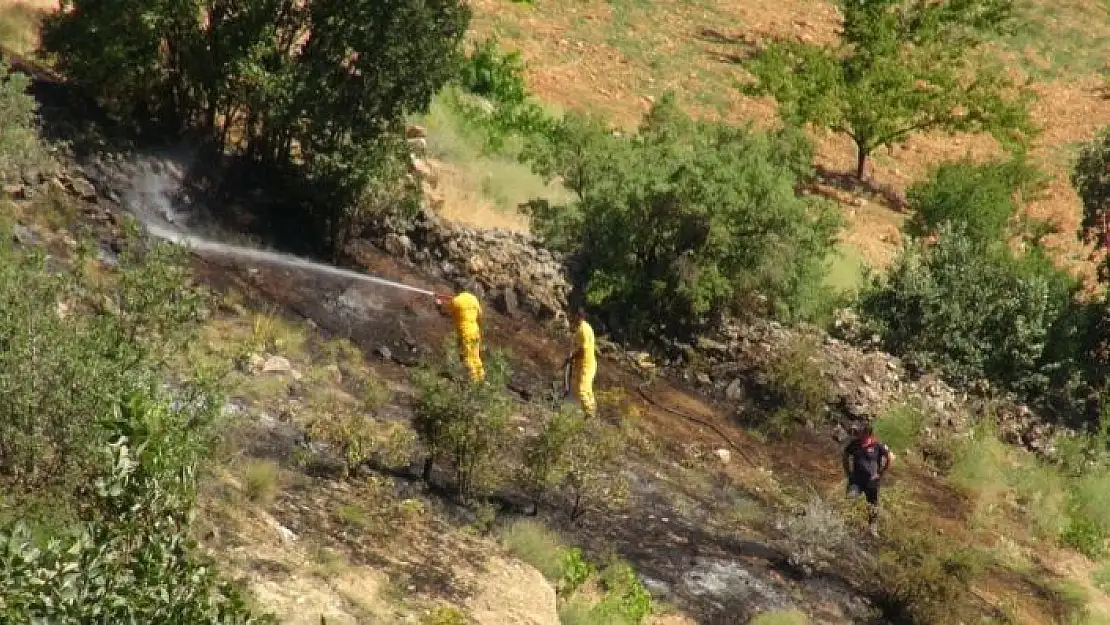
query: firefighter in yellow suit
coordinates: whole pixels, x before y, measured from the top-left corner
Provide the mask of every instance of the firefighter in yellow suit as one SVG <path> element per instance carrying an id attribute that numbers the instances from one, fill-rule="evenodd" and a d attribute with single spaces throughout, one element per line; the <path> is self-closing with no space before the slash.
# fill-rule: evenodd
<path id="1" fill-rule="evenodd" d="M 575 338 L 576 348 L 567 358 L 564 364 L 565 370 L 573 364 L 575 374 L 573 380 L 575 393 L 584 413 L 590 417 L 596 416 L 596 400 L 593 390 L 593 383 L 597 368 L 594 331 L 586 320 L 582 308 L 574 309 L 571 318 L 572 328 L 575 332 Z"/>
<path id="2" fill-rule="evenodd" d="M 484 380 L 485 374 L 480 355 L 480 343 L 481 339 L 479 321 L 481 314 L 481 309 L 478 299 L 470 293 L 463 291 L 456 295 L 448 301 L 445 295 L 437 296 L 436 301 L 442 308 L 446 301 L 446 311 L 453 319 L 457 336 L 460 359 L 467 368 L 471 381 L 479 381 Z"/>

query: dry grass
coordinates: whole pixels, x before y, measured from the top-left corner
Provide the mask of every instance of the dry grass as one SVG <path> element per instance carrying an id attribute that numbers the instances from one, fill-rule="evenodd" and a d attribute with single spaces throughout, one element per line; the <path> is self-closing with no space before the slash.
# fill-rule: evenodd
<path id="1" fill-rule="evenodd" d="M 774 123 L 776 108 L 771 100 L 743 98 L 734 87 L 743 72 L 734 61 L 748 43 L 783 37 L 819 42 L 834 40 L 839 17 L 832 3 L 815 0 L 756 0 L 742 3 L 711 0 L 664 2 L 657 0 L 587 0 L 571 3 L 543 2 L 530 4 L 501 0 L 475 0 L 474 37 L 497 35 L 507 47 L 519 48 L 528 65 L 528 84 L 543 100 L 567 108 L 601 110 L 623 125 L 635 125 L 654 97 L 673 89 L 691 112 L 739 122 Z M 997 46 L 1030 75 L 1041 98 L 1033 114 L 1044 130 L 1034 152 L 1055 178 L 1045 198 L 1027 207 L 1031 216 L 1052 219 L 1062 231 L 1047 240 L 1066 263 L 1083 263 L 1087 253 L 1073 240 L 1080 205 L 1068 182 L 1069 146 L 1091 137 L 1110 115 L 1110 101 L 1101 92 L 1110 31 L 1104 3 L 1073 0 L 1027 0 L 1023 5 L 1030 28 Z M 922 136 L 874 160 L 872 173 L 877 183 L 902 191 L 934 163 L 967 155 L 983 158 L 997 150 L 993 140 L 982 136 Z M 886 265 L 900 240 L 898 229 L 904 217 L 873 201 L 854 207 L 849 196 L 841 198 L 849 224 L 842 242 L 858 248 L 863 259 L 876 266 Z M 850 170 L 854 157 L 852 144 L 840 137 L 819 135 L 818 164 L 837 171 Z"/>
<path id="2" fill-rule="evenodd" d="M 36 50 L 39 43 L 38 31 L 44 14 L 57 9 L 57 2 L 53 0 L 0 0 L 0 44 L 9 49 L 21 55 L 26 55 Z"/>

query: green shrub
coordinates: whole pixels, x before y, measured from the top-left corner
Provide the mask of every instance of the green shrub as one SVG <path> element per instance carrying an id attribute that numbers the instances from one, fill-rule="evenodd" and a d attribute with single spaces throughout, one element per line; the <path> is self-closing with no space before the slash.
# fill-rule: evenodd
<path id="1" fill-rule="evenodd" d="M 654 611 L 650 594 L 644 587 L 629 564 L 621 561 L 615 561 L 601 572 L 601 581 L 606 593 L 604 597 L 592 610 L 596 613 L 607 615 L 615 619 L 620 619 L 635 625 L 643 622 Z"/>
<path id="2" fill-rule="evenodd" d="M 249 462 L 244 473 L 244 483 L 246 494 L 250 500 L 266 505 L 272 503 L 279 489 L 280 468 L 275 461 L 262 460 Z"/>
<path id="3" fill-rule="evenodd" d="M 1102 563 L 1092 574 L 1092 582 L 1097 589 L 1104 593 L 1110 593 L 1110 563 Z"/>
<path id="4" fill-rule="evenodd" d="M 889 407 L 873 424 L 875 433 L 880 440 L 896 452 L 905 452 L 915 447 L 924 425 L 924 415 L 919 407 L 906 403 L 902 403 Z"/>
<path id="5" fill-rule="evenodd" d="M 181 351 L 195 333 L 204 297 L 188 283 L 188 274 L 179 251 L 163 244 L 141 253 L 133 237 L 121 257 L 119 273 L 106 286 L 80 272 L 51 275 L 40 252 L 22 254 L 6 244 L 0 246 L 0 369 L 0 389 L 6 400 L 0 404 L 0 483 L 16 501 L 25 494 L 51 492 L 62 505 L 75 488 L 87 482 L 100 465 L 96 451 L 101 432 L 89 415 L 108 414 L 116 397 L 163 382 L 162 364 Z M 198 384 L 182 384 L 183 401 L 190 402 Z"/>
<path id="6" fill-rule="evenodd" d="M 17 525 L 0 531 L 0 597 L 0 616 L 4 622 L 208 623 L 226 625 L 244 625 L 275 621 L 252 615 L 235 588 L 219 580 L 214 569 L 194 557 L 187 534 L 192 511 L 198 462 L 206 447 L 191 416 L 137 394 L 121 405 L 116 418 L 103 420 L 109 444 L 99 447 L 102 473 L 91 484 L 89 521 L 68 534 L 36 542 L 27 526 Z"/>
<path id="7" fill-rule="evenodd" d="M 511 401 L 502 390 L 508 378 L 508 370 L 504 358 L 497 354 L 485 361 L 486 377 L 484 381 L 473 383 L 457 371 L 457 362 L 453 362 L 454 376 L 442 365 L 425 367 L 411 376 L 419 394 L 413 422 L 417 434 L 429 450 L 422 477 L 430 481 L 432 468 L 436 462 L 446 462 L 451 467 L 459 494 L 466 497 L 491 489 L 505 477 L 503 457 L 508 441 L 508 425 L 512 407 Z"/>
<path id="8" fill-rule="evenodd" d="M 771 434 L 786 435 L 799 423 L 807 421 L 822 422 L 826 417 L 828 405 L 833 397 L 832 388 L 823 371 L 819 357 L 820 349 L 813 337 L 799 336 L 775 352 L 767 363 L 765 373 L 767 386 L 777 401 L 779 408 L 764 426 Z"/>
<path id="9" fill-rule="evenodd" d="M 1080 515 L 1075 515 L 1070 518 L 1060 537 L 1061 544 L 1071 548 L 1091 558 L 1098 558 L 1104 553 L 1105 549 L 1106 530 L 1095 521 Z"/>
<path id="10" fill-rule="evenodd" d="M 568 408 L 550 414 L 539 433 L 524 445 L 524 469 L 520 474 L 521 484 L 532 496 L 537 505 L 544 496 L 554 490 L 564 494 L 569 502 L 569 514 L 573 520 L 587 509 L 596 506 L 616 506 L 623 502 L 627 486 L 620 474 L 618 463 L 624 448 L 624 440 L 619 431 L 614 430 L 599 419 L 586 419 L 578 409 Z"/>
<path id="11" fill-rule="evenodd" d="M 441 605 L 436 608 L 426 615 L 422 620 L 422 625 L 469 625 L 471 622 L 459 609 L 453 606 Z"/>
<path id="12" fill-rule="evenodd" d="M 672 95 L 658 100 L 634 136 L 616 136 L 597 120 L 569 114 L 544 139 L 529 145 L 524 157 L 548 180 L 558 175 L 577 199 L 569 206 L 554 206 L 538 200 L 528 205 L 534 231 L 550 245 L 577 257 L 575 283 L 622 338 L 642 338 L 656 334 L 676 336 L 692 332 L 725 311 L 759 308 L 793 318 L 799 310 L 798 297 L 823 279 L 827 258 L 834 247 L 839 217 L 827 202 L 796 195 L 794 186 L 812 170 L 812 149 L 801 133 L 791 130 L 767 134 L 717 123 L 694 121 L 680 111 Z"/>
<path id="13" fill-rule="evenodd" d="M 1001 241 L 1007 233 L 1007 228 L 1018 208 L 1015 196 L 1023 191 L 1028 192 L 1043 186 L 1045 175 L 1020 155 L 1009 159 L 977 163 L 968 158 L 940 164 L 931 170 L 927 179 L 910 187 L 907 191 L 907 199 L 915 214 L 908 225 L 909 234 L 919 236 L 937 231 L 942 224 L 949 222 L 961 226 L 969 237 L 976 241 L 988 243 Z"/>
<path id="14" fill-rule="evenodd" d="M 885 277 L 877 280 L 862 294 L 859 307 L 865 319 L 881 334 L 887 350 L 920 367 L 934 367 L 961 385 L 985 378 L 1030 398 L 1043 399 L 1052 388 L 1065 384 L 1078 370 L 1078 351 L 1073 347 L 1079 321 L 1073 316 L 1072 297 L 1077 288 L 1076 280 L 1054 266 L 1038 249 L 1017 256 L 1001 245 L 981 245 L 958 228 L 945 223 L 934 246 L 916 240 L 908 243 Z"/>
<path id="15" fill-rule="evenodd" d="M 586 560 L 580 548 L 569 548 L 563 550 L 560 560 L 561 574 L 558 590 L 559 594 L 565 596 L 571 595 L 598 572 L 593 564 Z"/>
<path id="16" fill-rule="evenodd" d="M 39 139 L 35 126 L 36 101 L 28 92 L 30 78 L 25 74 L 11 71 L 7 63 L 0 60 L 0 181 L 7 181 L 16 178 L 24 167 L 33 166 L 42 171 L 45 165 L 51 164 Z"/>

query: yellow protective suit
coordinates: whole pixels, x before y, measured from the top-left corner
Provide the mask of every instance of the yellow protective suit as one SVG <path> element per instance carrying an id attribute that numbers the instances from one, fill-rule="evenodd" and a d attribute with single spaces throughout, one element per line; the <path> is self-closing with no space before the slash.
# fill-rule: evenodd
<path id="1" fill-rule="evenodd" d="M 478 321 L 481 314 L 480 304 L 475 296 L 463 291 L 450 301 L 450 307 L 457 335 L 460 359 L 466 367 L 472 381 L 484 380 L 485 375 L 480 355 L 480 329 Z"/>
<path id="2" fill-rule="evenodd" d="M 592 417 L 596 414 L 596 400 L 593 390 L 593 383 L 597 368 L 597 363 L 595 349 L 595 338 L 593 328 L 583 319 L 579 324 L 576 332 L 577 354 L 575 386 L 575 392 L 585 414 Z"/>

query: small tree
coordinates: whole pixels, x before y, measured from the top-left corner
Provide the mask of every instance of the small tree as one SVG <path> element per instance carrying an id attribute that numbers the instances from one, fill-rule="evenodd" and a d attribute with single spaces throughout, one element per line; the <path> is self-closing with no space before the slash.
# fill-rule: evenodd
<path id="1" fill-rule="evenodd" d="M 908 228 L 910 234 L 919 236 L 934 233 L 944 222 L 951 222 L 961 227 L 969 237 L 982 242 L 1002 241 L 1022 198 L 1042 188 L 1046 179 L 1042 172 L 1020 156 L 1007 160 L 997 160 L 978 164 L 968 159 L 943 163 L 933 168 L 927 179 L 910 187 L 907 192 L 907 199 L 915 214 Z"/>
<path id="2" fill-rule="evenodd" d="M 486 380 L 472 383 L 462 375 L 449 375 L 445 367 L 432 367 L 416 372 L 413 378 L 418 390 L 418 401 L 414 418 L 414 428 L 429 450 L 423 471 L 423 480 L 428 483 L 436 461 L 446 461 L 452 466 L 458 492 L 463 498 L 488 490 L 502 478 L 498 471 L 508 438 L 508 423 L 512 408 L 511 401 L 502 390 L 509 374 L 503 358 L 496 357 L 487 363 Z"/>
<path id="3" fill-rule="evenodd" d="M 797 123 L 810 123 L 850 137 L 857 147 L 856 177 L 863 180 L 868 160 L 876 149 L 900 144 L 915 133 L 931 131 L 960 132 L 988 131 L 1006 145 L 1032 131 L 1025 92 L 1015 95 L 1016 87 L 998 67 L 988 66 L 977 50 L 988 35 L 1006 32 L 1013 24 L 1013 0 L 943 0 L 936 2 L 909 0 L 843 0 L 844 27 L 841 44 L 829 47 L 790 41 L 777 42 L 758 52 L 746 67 L 757 81 L 744 89 L 751 95 L 770 95 L 779 102 L 782 118 Z"/>
<path id="4" fill-rule="evenodd" d="M 539 433 L 526 444 L 521 482 L 537 506 L 546 494 L 553 491 L 563 491 L 570 505 L 569 514 L 573 520 L 590 506 L 622 503 L 626 485 L 619 475 L 616 461 L 620 457 L 624 446 L 620 435 L 596 419 L 585 419 L 577 408 L 566 408 L 550 415 Z"/>

